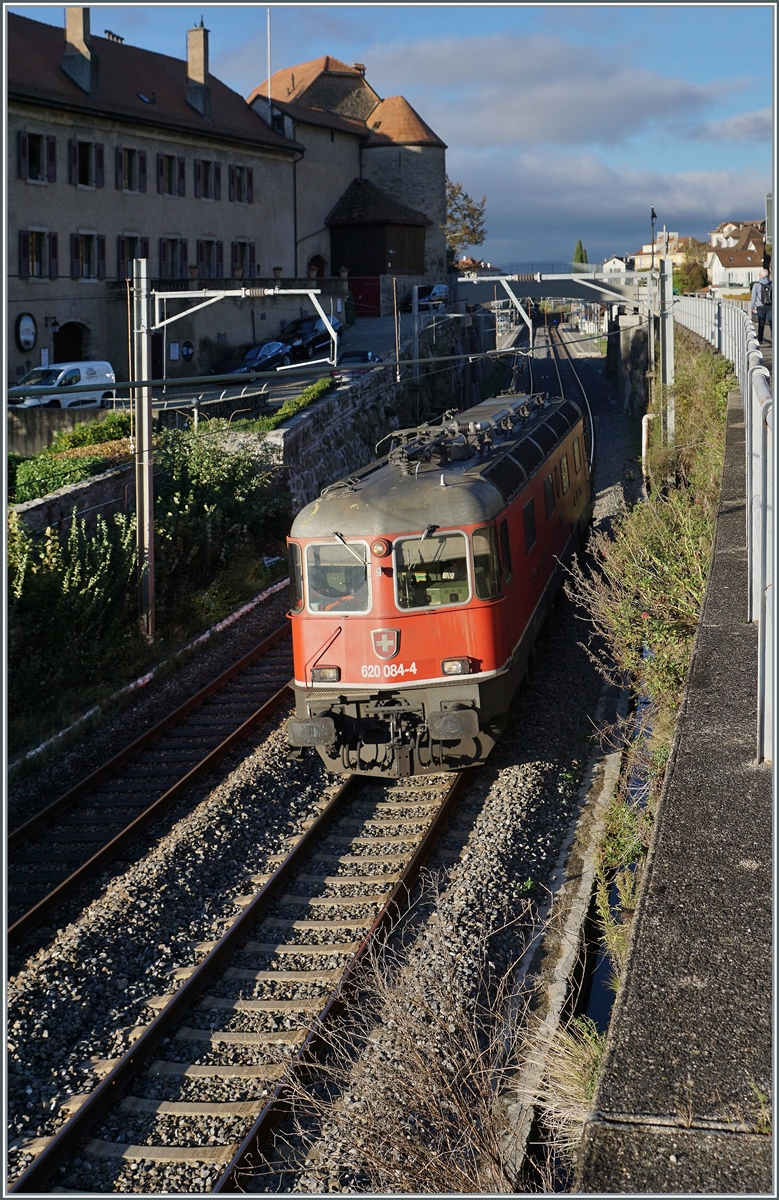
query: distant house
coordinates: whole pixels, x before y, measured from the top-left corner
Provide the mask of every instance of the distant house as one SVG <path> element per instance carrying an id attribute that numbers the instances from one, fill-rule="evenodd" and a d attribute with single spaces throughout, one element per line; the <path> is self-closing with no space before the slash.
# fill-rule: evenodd
<path id="1" fill-rule="evenodd" d="M 745 230 L 750 230 L 755 232 L 765 240 L 765 219 L 758 219 L 751 221 L 726 221 L 717 226 L 714 230 L 709 232 L 711 247 L 735 247 Z"/>
<path id="2" fill-rule="evenodd" d="M 712 233 L 720 235 L 725 240 L 715 243 L 707 258 L 706 265 L 711 286 L 718 289 L 735 289 L 746 291 L 760 275 L 765 247 L 763 233 L 758 227 L 760 223 L 752 224 L 729 222 Z"/>
<path id="3" fill-rule="evenodd" d="M 609 274 L 622 274 L 635 269 L 635 261 L 633 257 L 612 255 L 611 257 L 604 260 L 603 267 L 604 273 Z"/>

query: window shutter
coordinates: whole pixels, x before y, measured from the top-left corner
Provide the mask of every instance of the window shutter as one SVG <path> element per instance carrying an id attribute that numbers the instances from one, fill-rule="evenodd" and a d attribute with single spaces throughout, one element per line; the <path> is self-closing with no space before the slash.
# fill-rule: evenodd
<path id="1" fill-rule="evenodd" d="M 97 270 L 97 275 L 98 279 L 105 279 L 106 275 L 106 240 L 105 235 L 98 235 L 97 240 L 97 253 L 98 257 Z"/>
<path id="2" fill-rule="evenodd" d="M 141 240 L 141 248 L 140 257 L 149 260 L 149 241 L 148 237 L 142 237 Z"/>
<path id="3" fill-rule="evenodd" d="M 49 278 L 53 280 L 58 279 L 58 235 L 55 233 L 49 233 Z"/>
<path id="4" fill-rule="evenodd" d="M 221 241 L 217 241 L 216 246 L 216 275 L 219 279 L 224 277 L 224 243 Z"/>
<path id="5" fill-rule="evenodd" d="M 198 159 L 194 159 L 194 194 L 195 198 L 202 198 L 202 160 Z"/>
<path id="6" fill-rule="evenodd" d="M 46 155 L 47 159 L 46 166 L 46 178 L 49 183 L 54 183 L 57 179 L 57 160 L 56 155 L 57 141 L 56 136 L 46 136 Z"/>
<path id="7" fill-rule="evenodd" d="M 115 186 L 117 190 L 122 190 L 124 186 L 123 169 L 123 147 L 116 147 L 115 152 Z"/>
<path id="8" fill-rule="evenodd" d="M 213 167 L 213 194 L 215 200 L 221 200 L 221 163 L 218 162 L 214 162 Z"/>
<path id="9" fill-rule="evenodd" d="M 20 278 L 29 278 L 30 272 L 30 236 L 28 231 L 19 231 L 19 269 L 18 273 Z"/>
<path id="10" fill-rule="evenodd" d="M 246 184 L 247 204 L 253 204 L 254 200 L 253 168 L 247 168 L 246 175 Z"/>
<path id="11" fill-rule="evenodd" d="M 26 131 L 19 131 L 18 136 L 18 171 L 20 179 L 27 179 L 29 176 L 29 169 L 28 136 Z"/>
<path id="12" fill-rule="evenodd" d="M 249 245 L 249 273 L 250 277 L 254 277 L 256 274 L 256 250 L 255 243 L 251 242 Z"/>
<path id="13" fill-rule="evenodd" d="M 186 160 L 182 157 L 178 157 L 178 195 L 183 197 L 186 193 Z"/>
<path id="14" fill-rule="evenodd" d="M 240 245 L 236 240 L 231 243 L 231 269 L 235 269 L 236 267 L 241 266 L 240 249 Z"/>
<path id="15" fill-rule="evenodd" d="M 204 278 L 204 244 L 202 240 L 198 240 L 196 243 L 196 255 L 198 270 L 198 278 Z"/>
<path id="16" fill-rule="evenodd" d="M 81 274 L 80 257 L 80 242 L 79 235 L 71 234 L 71 277 L 75 279 L 79 279 Z"/>
<path id="17" fill-rule="evenodd" d="M 105 156 L 103 143 L 95 143 L 94 147 L 95 161 L 95 187 L 100 188 L 104 187 L 105 181 Z"/>
<path id="18" fill-rule="evenodd" d="M 163 194 L 165 187 L 165 172 L 164 155 L 158 152 L 157 157 L 157 190 L 159 194 Z"/>
<path id="19" fill-rule="evenodd" d="M 125 237 L 119 236 L 117 240 L 117 278 L 123 280 L 127 278 L 127 242 Z"/>
<path id="20" fill-rule="evenodd" d="M 138 157 L 139 170 L 138 173 L 139 177 L 138 182 L 139 188 L 139 192 L 144 193 L 147 191 L 147 152 L 140 150 Z"/>
<path id="21" fill-rule="evenodd" d="M 235 201 L 235 167 L 231 163 L 228 167 L 228 195 L 229 201 Z"/>
<path id="22" fill-rule="evenodd" d="M 78 182 L 78 143 L 76 139 L 69 139 L 69 182 L 75 186 Z"/>
<path id="23" fill-rule="evenodd" d="M 159 270 L 160 278 L 165 279 L 168 277 L 168 244 L 166 238 L 159 238 Z"/>
<path id="24" fill-rule="evenodd" d="M 180 239 L 180 258 L 181 278 L 188 278 L 188 243 L 187 239 Z"/>

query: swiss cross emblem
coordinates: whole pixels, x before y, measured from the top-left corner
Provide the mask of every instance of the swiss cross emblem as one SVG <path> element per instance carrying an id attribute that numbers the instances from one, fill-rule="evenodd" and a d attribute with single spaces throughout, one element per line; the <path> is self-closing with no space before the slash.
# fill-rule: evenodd
<path id="1" fill-rule="evenodd" d="M 374 653 L 381 659 L 387 660 L 396 656 L 399 650 L 400 638 L 400 631 L 393 629 L 380 629 L 372 631 L 372 637 Z"/>

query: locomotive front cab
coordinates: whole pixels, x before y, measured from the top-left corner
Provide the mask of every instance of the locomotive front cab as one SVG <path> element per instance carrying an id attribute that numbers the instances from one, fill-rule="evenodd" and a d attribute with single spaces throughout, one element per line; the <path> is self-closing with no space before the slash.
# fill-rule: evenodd
<path id="1" fill-rule="evenodd" d="M 495 528 L 441 529 L 429 525 L 425 530 L 367 541 L 363 539 L 289 541 L 297 714 L 287 729 L 293 745 L 314 745 L 330 770 L 382 775 L 418 773 L 459 768 L 485 759 L 500 731 L 497 712 L 503 705 L 503 693 L 494 700 L 484 694 L 484 681 L 493 680 L 505 661 L 505 647 L 500 645 L 494 603 L 500 599 L 502 571 Z"/>

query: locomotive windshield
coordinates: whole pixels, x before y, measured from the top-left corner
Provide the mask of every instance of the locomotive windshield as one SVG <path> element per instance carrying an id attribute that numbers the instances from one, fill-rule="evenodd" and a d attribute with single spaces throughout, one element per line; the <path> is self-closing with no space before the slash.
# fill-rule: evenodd
<path id="1" fill-rule="evenodd" d="M 309 545 L 306 550 L 306 567 L 309 608 L 315 612 L 368 612 L 370 601 L 367 566 L 367 547 L 363 544 L 350 542 L 348 546 L 336 544 Z M 360 565 L 360 558 L 364 565 Z"/>
<path id="2" fill-rule="evenodd" d="M 470 597 L 467 563 L 467 543 L 464 534 L 452 533 L 422 538 L 401 539 L 396 545 L 397 592 L 399 608 L 407 609 L 467 603 Z"/>

